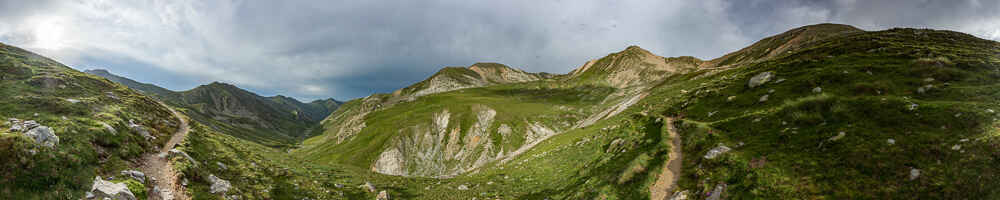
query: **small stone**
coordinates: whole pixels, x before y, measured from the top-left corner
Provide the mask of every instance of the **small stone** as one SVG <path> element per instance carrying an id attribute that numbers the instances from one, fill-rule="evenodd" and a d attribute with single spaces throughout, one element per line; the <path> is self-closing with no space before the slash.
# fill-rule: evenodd
<path id="1" fill-rule="evenodd" d="M 709 112 L 708 115 L 707 113 L 708 117 L 712 117 L 714 114 L 718 112 L 719 111 L 711 111 L 713 112 Z"/>
<path id="2" fill-rule="evenodd" d="M 358 187 L 362 187 L 360 188 L 364 189 L 369 192 L 374 193 L 376 192 L 376 188 L 375 187 L 372 183 L 368 182 L 366 182 L 362 185 Z"/>
<path id="3" fill-rule="evenodd" d="M 921 174 L 921 170 L 919 169 L 913 168 L 910 170 L 909 179 L 910 181 L 917 179 Z"/>
<path id="4" fill-rule="evenodd" d="M 961 145 L 957 144 L 951 147 L 953 148 L 950 149 L 955 150 L 958 151 L 956 150 L 961 150 Z"/>
<path id="5" fill-rule="evenodd" d="M 81 102 L 80 100 L 74 99 L 67 99 L 65 100 L 71 103 L 75 103 L 73 104 Z"/>
<path id="6" fill-rule="evenodd" d="M 932 82 L 936 80 L 933 78 L 926 78 L 922 81 L 927 82 Z"/>
<path id="7" fill-rule="evenodd" d="M 228 167 L 224 164 L 220 162 L 216 162 L 217 166 L 218 166 L 224 170 L 228 170 Z"/>
<path id="8" fill-rule="evenodd" d="M 146 178 L 144 173 L 139 171 L 133 170 L 123 170 L 125 171 L 121 171 L 121 175 L 132 178 L 142 183 L 145 183 L 145 178 Z"/>
<path id="9" fill-rule="evenodd" d="M 837 134 L 839 135 L 830 138 L 829 141 L 836 141 L 841 139 L 846 136 L 846 133 L 842 131 Z"/>
<path id="10" fill-rule="evenodd" d="M 908 108 L 908 110 L 912 111 L 917 109 L 919 105 L 915 103 L 911 103 Z"/>
<path id="11" fill-rule="evenodd" d="M 966 138 L 964 139 L 962 139 L 958 142 L 964 142 L 962 143 L 967 142 L 970 140 Z"/>
<path id="12" fill-rule="evenodd" d="M 777 80 L 776 79 L 775 83 L 780 83 L 785 81 L 787 79 L 782 78 Z"/>
<path id="13" fill-rule="evenodd" d="M 816 87 L 812 89 L 812 92 L 815 93 L 820 93 L 822 92 L 822 88 L 820 87 Z"/>
<path id="14" fill-rule="evenodd" d="M 736 97 L 737 96 L 730 96 L 727 98 L 727 102 L 729 102 L 733 101 Z"/>
<path id="15" fill-rule="evenodd" d="M 463 184 L 461 185 L 460 185 L 456 188 L 459 190 L 469 190 L 468 186 L 467 186 Z"/>
<path id="16" fill-rule="evenodd" d="M 769 95 L 768 95 L 764 94 L 766 95 L 761 96 L 759 100 L 759 102 L 766 102 L 768 99 Z"/>
<path id="17" fill-rule="evenodd" d="M 379 192 L 376 198 L 376 200 L 389 200 L 390 198 L 388 192 L 384 190 L 383 190 Z"/>
<path id="18" fill-rule="evenodd" d="M 893 139 L 887 139 L 887 143 L 891 144 L 889 145 L 894 145 L 896 141 Z"/>
<path id="19" fill-rule="evenodd" d="M 774 89 L 770 89 L 769 88 L 768 93 L 773 93 L 776 91 Z"/>
<path id="20" fill-rule="evenodd" d="M 986 112 L 990 113 L 994 113 L 995 111 L 992 109 L 987 109 Z"/>

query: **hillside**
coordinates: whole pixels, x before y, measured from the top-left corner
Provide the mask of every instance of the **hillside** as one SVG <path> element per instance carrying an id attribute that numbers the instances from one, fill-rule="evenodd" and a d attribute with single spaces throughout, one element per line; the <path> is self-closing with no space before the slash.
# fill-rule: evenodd
<path id="1" fill-rule="evenodd" d="M 143 154 L 154 152 L 169 139 L 169 135 L 178 129 L 179 122 L 168 109 L 151 98 L 99 77 L 79 72 L 52 60 L 16 47 L 0 44 L 0 115 L 5 121 L 0 127 L 0 185 L 0 199 L 82 199 L 96 177 L 116 176 L 124 170 L 137 170 L 141 164 L 137 162 Z"/>
<path id="2" fill-rule="evenodd" d="M 298 137 L 304 137 L 310 129 L 343 103 L 332 99 L 318 100 L 308 103 L 303 103 L 295 99 L 283 96 L 263 97 L 229 84 L 216 82 L 199 86 L 190 90 L 175 92 L 150 84 L 142 83 L 123 77 L 115 75 L 105 70 L 89 70 L 85 72 L 108 78 L 112 81 L 123 84 L 135 90 L 162 100 L 172 105 L 182 107 L 190 117 L 220 132 L 233 135 L 248 140 L 271 146 L 283 146 L 296 142 Z"/>
<path id="3" fill-rule="evenodd" d="M 328 117 L 324 134 L 309 139 L 299 151 L 306 159 L 322 165 L 349 165 L 383 174 L 411 177 L 439 177 L 440 185 L 399 190 L 404 193 L 419 192 L 418 198 L 460 198 L 546 198 L 559 199 L 648 198 L 664 164 L 671 144 L 667 129 L 677 129 L 684 158 L 679 180 L 667 196 L 704 194 L 727 198 L 801 199 L 942 198 L 954 197 L 998 198 L 995 188 L 998 159 L 989 149 L 997 145 L 995 120 L 998 103 L 992 94 L 1000 74 L 1000 44 L 961 33 L 921 29 L 897 29 L 868 32 L 844 25 L 824 24 L 801 27 L 767 38 L 748 47 L 706 62 L 689 57 L 663 58 L 635 46 L 588 63 L 569 74 L 511 83 L 468 87 L 418 96 L 407 101 L 392 101 L 399 94 L 381 94 L 347 102 L 342 109 Z M 424 81 L 408 88 L 421 88 Z"/>
<path id="4" fill-rule="evenodd" d="M 228 84 L 214 83 L 178 93 L 173 101 L 193 119 L 190 134 L 176 147 L 190 157 L 170 156 L 170 160 L 181 179 L 190 181 L 183 192 L 197 199 L 372 199 L 383 195 L 396 199 L 976 199 L 1000 199 L 1000 153 L 1000 121 L 1000 43 L 952 31 L 901 28 L 869 32 L 846 25 L 819 24 L 794 29 L 763 39 L 745 48 L 714 59 L 702 60 L 692 57 L 662 57 L 634 45 L 588 62 L 567 74 L 530 73 L 497 63 L 477 63 L 467 67 L 446 67 L 425 80 L 396 91 L 343 102 L 330 99 L 302 103 L 283 96 L 261 97 Z M 0 197 L 19 199 L 80 199 L 95 175 L 109 176 L 138 164 L 135 159 L 164 143 L 164 135 L 177 129 L 168 109 L 158 106 L 151 98 L 95 76 L 84 74 L 15 47 L 3 46 L 0 65 L 0 117 L 38 120 L 53 129 L 61 141 L 52 148 L 45 147 L 51 140 L 35 140 L 24 134 L 8 131 L 11 125 L 0 126 L 0 148 L 5 162 Z M 301 130 L 291 137 L 308 137 L 293 149 L 276 148 L 246 134 L 254 130 Z M 125 127 L 130 119 L 150 127 L 153 138 L 147 139 Z M 296 122 L 317 122 L 325 111 L 333 111 L 311 130 Z M 216 179 L 229 180 L 226 192 L 217 192 Z M 106 133 L 105 121 L 120 132 L 115 134 Z"/>

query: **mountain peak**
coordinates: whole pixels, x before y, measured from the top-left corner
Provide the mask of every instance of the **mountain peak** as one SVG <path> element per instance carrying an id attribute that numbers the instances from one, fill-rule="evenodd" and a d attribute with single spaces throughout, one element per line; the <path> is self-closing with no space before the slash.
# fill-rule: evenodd
<path id="1" fill-rule="evenodd" d="M 712 60 L 706 63 L 703 67 L 723 67 L 755 62 L 766 60 L 793 52 L 816 42 L 822 41 L 829 38 L 845 34 L 856 33 L 865 31 L 849 25 L 826 23 L 822 23 L 795 28 L 782 33 L 765 38 L 747 47 Z"/>
<path id="2" fill-rule="evenodd" d="M 632 45 L 619 52 L 610 54 L 600 59 L 589 61 L 582 66 L 570 72 L 569 79 L 576 79 L 587 82 L 592 81 L 603 82 L 612 86 L 622 88 L 649 83 L 667 75 L 678 72 L 686 71 L 695 68 L 704 61 L 689 56 L 683 57 L 667 58 L 653 54 L 653 53 L 638 46 Z"/>

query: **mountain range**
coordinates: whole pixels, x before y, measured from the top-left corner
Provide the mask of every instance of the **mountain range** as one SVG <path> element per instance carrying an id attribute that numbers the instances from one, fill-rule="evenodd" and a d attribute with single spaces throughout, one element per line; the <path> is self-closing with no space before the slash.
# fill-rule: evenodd
<path id="1" fill-rule="evenodd" d="M 382 93 L 343 102 L 329 99 L 305 103 L 283 96 L 263 97 L 229 84 L 215 82 L 186 91 L 173 91 L 114 75 L 104 70 L 87 70 L 85 74 L 16 47 L 4 45 L 0 65 L 0 118 L 19 118 L 0 127 L 0 151 L 3 168 L 0 196 L 18 199 L 86 198 L 86 192 L 99 192 L 94 176 L 111 177 L 133 195 L 151 199 L 464 199 L 1000 199 L 1000 154 L 996 153 L 1000 128 L 1000 43 L 953 31 L 903 28 L 869 31 L 841 24 L 816 24 L 793 29 L 761 40 L 744 48 L 708 61 L 693 57 L 662 57 L 635 45 L 587 62 L 566 74 L 534 73 L 497 63 L 477 63 L 462 67 L 445 67 L 426 79 L 390 93 Z M 59 143 L 54 145 L 35 131 L 11 131 L 29 118 L 55 130 Z M 143 155 L 156 155 L 159 146 L 173 153 L 164 156 L 171 170 L 148 169 Z M 171 184 L 130 175 L 122 170 L 137 169 Z M 174 147 L 164 138 L 191 128 Z M 185 116 L 179 119 L 169 116 L 174 108 Z"/>

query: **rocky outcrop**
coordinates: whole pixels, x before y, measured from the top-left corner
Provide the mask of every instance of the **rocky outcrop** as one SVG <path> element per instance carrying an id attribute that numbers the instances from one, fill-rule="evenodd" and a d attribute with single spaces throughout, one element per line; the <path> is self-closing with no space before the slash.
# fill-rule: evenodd
<path id="1" fill-rule="evenodd" d="M 137 200 L 136 196 L 130 191 L 125 183 L 112 183 L 112 182 L 103 180 L 100 176 L 96 176 L 92 186 L 92 188 L 90 191 L 93 196 L 92 200 L 93 199 L 101 199 L 124 200 Z"/>
<path id="2" fill-rule="evenodd" d="M 44 126 L 32 120 L 24 121 L 18 119 L 12 118 L 7 122 L 10 126 L 9 132 L 20 132 L 29 137 L 33 139 L 36 143 L 46 147 L 52 147 L 56 146 L 59 142 L 59 137 L 55 133 L 50 127 Z"/>
<path id="3" fill-rule="evenodd" d="M 230 182 L 217 177 L 214 175 L 210 175 L 208 179 L 211 184 L 210 188 L 210 192 L 214 194 L 224 194 L 230 190 L 231 186 Z"/>

